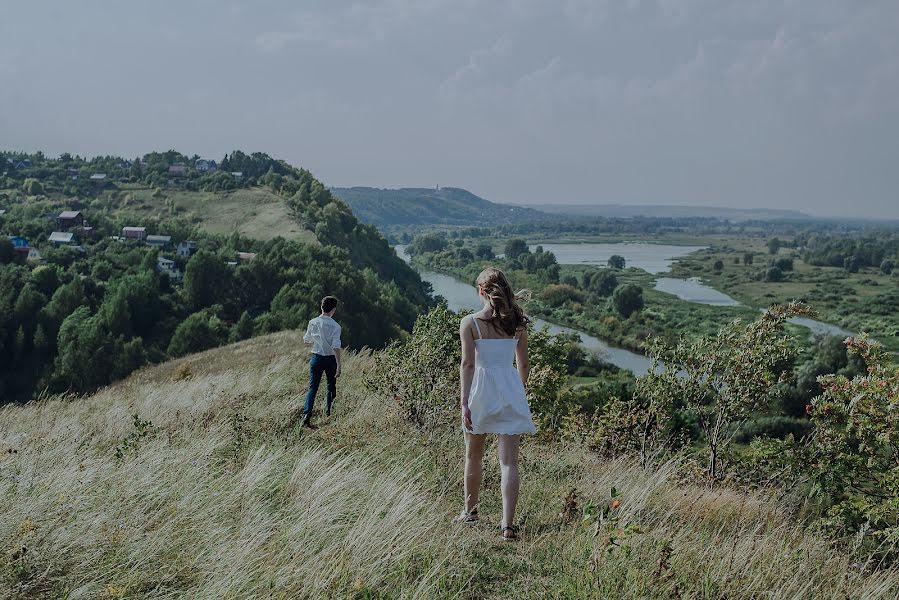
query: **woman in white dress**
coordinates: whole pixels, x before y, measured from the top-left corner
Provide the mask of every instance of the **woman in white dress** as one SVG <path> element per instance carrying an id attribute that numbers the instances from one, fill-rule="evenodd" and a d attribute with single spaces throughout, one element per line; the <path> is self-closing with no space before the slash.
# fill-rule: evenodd
<path id="1" fill-rule="evenodd" d="M 527 326 L 528 321 L 519 304 L 520 297 L 514 293 L 504 273 L 496 268 L 487 268 L 477 277 L 477 288 L 484 305 L 483 310 L 462 319 L 460 326 L 462 356 L 460 368 L 461 390 L 461 417 L 466 449 L 464 480 L 465 509 L 454 521 L 458 523 L 475 523 L 478 519 L 479 491 L 483 473 L 483 459 L 487 434 L 497 434 L 503 505 L 501 526 L 503 539 L 511 541 L 518 538 L 514 518 L 519 491 L 518 457 L 520 434 L 535 433 L 536 429 L 528 405 L 524 386 L 529 373 Z"/>

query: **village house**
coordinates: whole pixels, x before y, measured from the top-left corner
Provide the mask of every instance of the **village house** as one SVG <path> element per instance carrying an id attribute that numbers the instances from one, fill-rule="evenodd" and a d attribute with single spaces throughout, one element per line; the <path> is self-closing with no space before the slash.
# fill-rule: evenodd
<path id="1" fill-rule="evenodd" d="M 171 247 L 171 236 L 163 235 L 149 235 L 145 237 L 145 244 L 156 247 L 161 248 L 167 248 Z"/>
<path id="2" fill-rule="evenodd" d="M 139 227 L 127 226 L 122 228 L 121 233 L 121 238 L 129 240 L 144 240 L 147 236 L 145 227 Z"/>
<path id="3" fill-rule="evenodd" d="M 201 173 L 213 172 L 217 170 L 217 163 L 213 160 L 200 159 L 196 161 L 196 170 Z"/>
<path id="4" fill-rule="evenodd" d="M 0 209 L 0 217 L 2 217 L 6 214 L 6 210 L 4 209 Z"/>
<path id="5" fill-rule="evenodd" d="M 29 246 L 26 258 L 27 261 L 41 263 L 47 262 L 46 261 L 37 249 Z"/>
<path id="6" fill-rule="evenodd" d="M 90 179 L 91 183 L 93 183 L 95 187 L 99 188 L 103 188 L 106 184 L 107 180 L 107 175 L 104 173 L 96 173 L 92 175 L 91 174 Z"/>
<path id="7" fill-rule="evenodd" d="M 162 257 L 157 257 L 157 269 L 159 272 L 167 275 L 173 283 L 180 283 L 183 277 L 181 271 L 176 268 L 176 264 L 174 260 L 169 259 Z"/>
<path id="8" fill-rule="evenodd" d="M 79 170 L 76 168 L 71 168 L 71 167 L 67 169 L 67 175 L 73 180 L 77 180 L 79 174 Z"/>
<path id="9" fill-rule="evenodd" d="M 184 258 L 188 258 L 193 255 L 196 251 L 198 247 L 197 243 L 194 241 L 181 241 L 177 246 L 177 253 L 179 257 Z"/>
<path id="10" fill-rule="evenodd" d="M 237 258 L 240 263 L 249 262 L 257 256 L 257 253 L 245 252 L 237 252 L 236 254 Z"/>
<path id="11" fill-rule="evenodd" d="M 239 179 L 243 177 L 243 173 L 241 172 L 232 172 L 230 173 L 232 177 Z"/>
<path id="12" fill-rule="evenodd" d="M 61 212 L 56 218 L 58 229 L 65 231 L 73 227 L 79 227 L 84 225 L 84 215 L 79 211 L 74 211 L 69 210 Z"/>
<path id="13" fill-rule="evenodd" d="M 47 241 L 57 246 L 64 245 L 76 245 L 77 243 L 74 233 L 53 231 Z"/>
<path id="14" fill-rule="evenodd" d="M 168 167 L 168 175 L 175 177 L 182 177 L 186 175 L 188 170 L 187 166 L 181 163 L 177 163 Z"/>
<path id="15" fill-rule="evenodd" d="M 23 247 L 30 247 L 29 240 L 23 237 L 19 236 L 9 235 L 8 238 L 14 247 L 18 248 Z"/>

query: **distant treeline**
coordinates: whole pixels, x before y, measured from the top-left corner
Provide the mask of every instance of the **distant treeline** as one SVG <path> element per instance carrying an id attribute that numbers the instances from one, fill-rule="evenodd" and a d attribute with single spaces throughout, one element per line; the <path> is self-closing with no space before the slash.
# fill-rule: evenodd
<path id="1" fill-rule="evenodd" d="M 803 259 L 810 264 L 820 266 L 843 267 L 856 272 L 859 268 L 870 267 L 880 268 L 889 275 L 899 258 L 899 233 L 892 231 L 882 231 L 880 232 L 855 235 L 815 234 L 803 234 L 797 237 L 795 244 L 802 249 Z"/>

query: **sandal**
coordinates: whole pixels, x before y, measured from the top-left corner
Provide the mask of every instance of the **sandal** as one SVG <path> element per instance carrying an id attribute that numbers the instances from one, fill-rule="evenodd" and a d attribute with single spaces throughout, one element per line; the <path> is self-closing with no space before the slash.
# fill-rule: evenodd
<path id="1" fill-rule="evenodd" d="M 477 523 L 479 519 L 478 513 L 478 509 L 476 508 L 471 511 L 464 511 L 457 516 L 453 518 L 452 522 L 455 524 L 469 524 L 469 525 Z"/>
<path id="2" fill-rule="evenodd" d="M 501 532 L 502 540 L 508 542 L 513 542 L 518 540 L 518 528 L 513 526 L 507 526 L 502 528 Z M 511 534 L 506 535 L 507 530 Z"/>

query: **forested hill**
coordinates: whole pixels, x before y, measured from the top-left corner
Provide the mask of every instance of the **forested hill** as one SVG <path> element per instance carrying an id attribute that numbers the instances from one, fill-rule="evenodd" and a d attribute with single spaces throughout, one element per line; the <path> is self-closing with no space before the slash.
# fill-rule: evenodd
<path id="1" fill-rule="evenodd" d="M 359 222 L 350 209 L 308 171 L 261 153 L 234 152 L 214 161 L 173 151 L 150 153 L 132 160 L 111 156 L 84 158 L 67 154 L 57 157 L 0 151 L 0 402 L 28 399 L 39 391 L 87 393 L 124 376 L 140 366 L 268 332 L 302 327 L 317 311 L 321 296 L 334 293 L 341 301 L 339 316 L 346 346 L 381 347 L 411 328 L 418 314 L 430 304 L 429 286 L 397 255 L 374 226 Z"/>
<path id="2" fill-rule="evenodd" d="M 493 203 L 461 188 L 412 188 L 386 189 L 366 187 L 347 188 L 331 188 L 332 193 L 347 203 L 360 220 L 377 226 L 394 225 L 435 224 L 473 226 L 510 224 L 549 219 L 557 220 L 561 217 L 536 210 L 518 206 Z"/>

